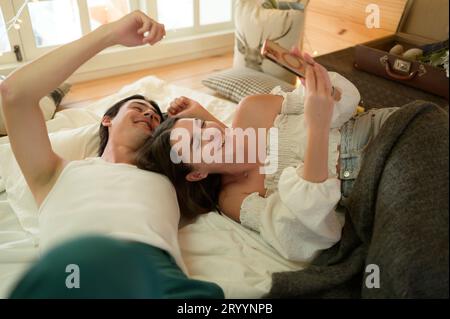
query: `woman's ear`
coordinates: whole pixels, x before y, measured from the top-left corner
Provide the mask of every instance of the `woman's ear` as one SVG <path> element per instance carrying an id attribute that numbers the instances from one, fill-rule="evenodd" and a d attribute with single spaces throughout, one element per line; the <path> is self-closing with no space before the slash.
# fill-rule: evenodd
<path id="1" fill-rule="evenodd" d="M 197 171 L 193 171 L 186 175 L 186 180 L 190 182 L 197 182 L 204 179 L 208 176 L 208 173 L 204 173 Z"/>
<path id="2" fill-rule="evenodd" d="M 101 122 L 103 126 L 108 127 L 112 126 L 111 125 L 111 120 L 112 120 L 109 116 L 105 115 L 106 116 L 103 116 L 102 122 Z"/>

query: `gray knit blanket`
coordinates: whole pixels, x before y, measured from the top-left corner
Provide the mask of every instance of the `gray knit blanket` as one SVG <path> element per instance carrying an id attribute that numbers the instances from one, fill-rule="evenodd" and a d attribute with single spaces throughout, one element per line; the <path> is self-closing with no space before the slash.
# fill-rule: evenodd
<path id="1" fill-rule="evenodd" d="M 320 254 L 307 269 L 299 271 L 274 273 L 272 287 L 266 298 L 449 298 L 449 162 L 449 120 L 448 113 L 436 105 L 428 102 L 416 101 L 404 106 L 387 120 L 379 134 L 369 145 L 358 177 L 345 208 L 346 221 L 340 242 Z"/>

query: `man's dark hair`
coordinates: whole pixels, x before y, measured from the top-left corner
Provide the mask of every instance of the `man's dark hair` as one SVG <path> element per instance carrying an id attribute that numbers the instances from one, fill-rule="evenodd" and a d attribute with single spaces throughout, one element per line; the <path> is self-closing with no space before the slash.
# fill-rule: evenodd
<path id="1" fill-rule="evenodd" d="M 154 108 L 161 119 L 161 122 L 164 121 L 164 117 L 157 103 L 153 101 L 148 99 L 142 95 L 137 94 L 137 95 L 130 96 L 119 101 L 112 106 L 105 112 L 104 116 L 108 116 L 112 119 L 117 115 L 121 107 L 127 102 L 134 99 L 139 99 L 144 100 L 151 104 Z M 104 126 L 100 124 L 99 132 L 100 140 L 99 148 L 98 152 L 98 156 L 102 156 L 108 142 L 109 134 L 108 127 Z"/>

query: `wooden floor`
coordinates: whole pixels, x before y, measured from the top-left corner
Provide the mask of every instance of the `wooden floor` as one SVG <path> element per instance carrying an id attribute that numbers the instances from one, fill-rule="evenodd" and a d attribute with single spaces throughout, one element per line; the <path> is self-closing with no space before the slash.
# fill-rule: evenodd
<path id="1" fill-rule="evenodd" d="M 303 49 L 311 54 L 320 55 L 335 51 L 394 33 L 404 8 L 405 0 L 383 0 L 373 1 L 381 4 L 383 12 L 382 29 L 369 29 L 362 23 L 365 5 L 372 1 L 364 0 L 310 0 L 305 26 Z M 203 86 L 200 81 L 212 73 L 232 67 L 233 53 L 230 47 L 230 53 L 171 65 L 157 68 L 149 69 L 107 78 L 76 84 L 71 89 L 58 110 L 75 107 L 82 107 L 98 99 L 116 92 L 120 88 L 145 76 L 152 75 L 176 85 L 182 86 L 214 95 L 214 92 Z"/>

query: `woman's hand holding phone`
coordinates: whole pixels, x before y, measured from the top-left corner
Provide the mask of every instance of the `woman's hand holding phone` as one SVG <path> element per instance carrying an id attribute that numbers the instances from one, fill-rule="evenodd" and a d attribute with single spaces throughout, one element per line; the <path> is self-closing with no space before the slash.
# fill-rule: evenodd
<path id="1" fill-rule="evenodd" d="M 305 86 L 305 102 L 304 106 L 305 110 L 305 120 L 309 128 L 312 132 L 316 132 L 324 130 L 328 131 L 330 128 L 335 102 L 333 95 L 333 87 L 327 71 L 324 67 L 317 63 L 306 53 L 301 56 L 309 63 L 306 67 Z"/>
<path id="2" fill-rule="evenodd" d="M 303 85 L 305 85 L 306 67 L 314 65 L 314 61 L 311 56 L 301 54 L 301 53 L 296 46 L 289 51 L 278 44 L 270 40 L 266 40 L 261 50 L 261 54 L 268 59 L 294 74 L 299 78 Z M 341 93 L 339 89 L 332 86 L 332 90 L 330 94 L 332 95 L 335 101 L 340 101 L 341 97 Z"/>
<path id="3" fill-rule="evenodd" d="M 308 133 L 307 144 L 305 151 L 303 173 L 302 177 L 307 181 L 314 183 L 323 183 L 328 177 L 328 162 L 329 134 L 331 123 L 335 102 L 332 94 L 333 88 L 327 70 L 319 64 L 314 62 L 310 55 L 306 54 L 301 55 L 308 63 L 305 74 L 305 86 L 304 115 Z"/>

